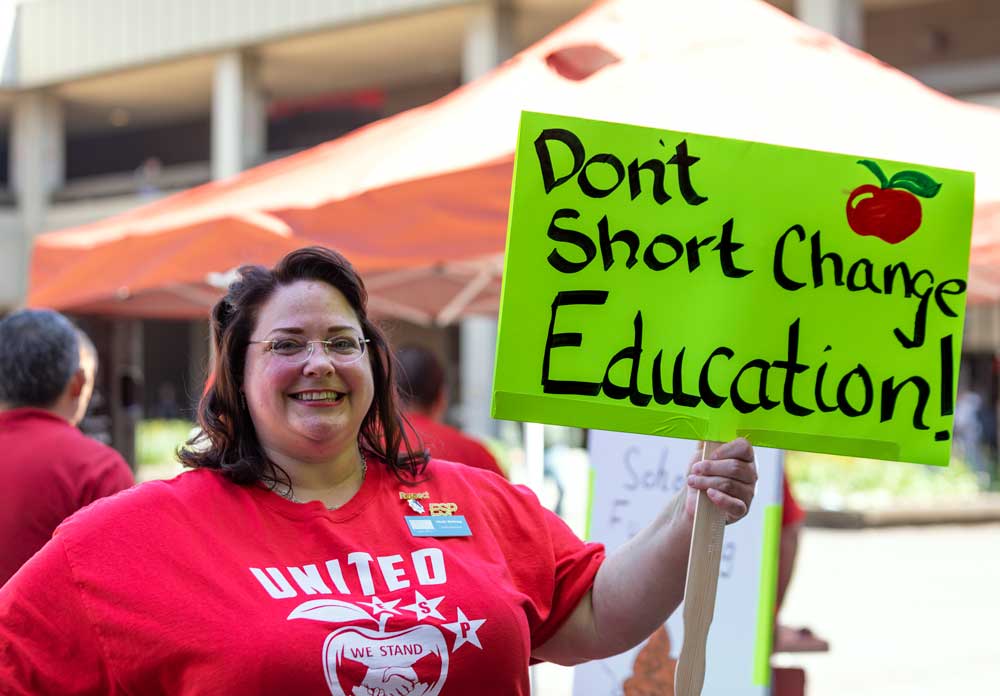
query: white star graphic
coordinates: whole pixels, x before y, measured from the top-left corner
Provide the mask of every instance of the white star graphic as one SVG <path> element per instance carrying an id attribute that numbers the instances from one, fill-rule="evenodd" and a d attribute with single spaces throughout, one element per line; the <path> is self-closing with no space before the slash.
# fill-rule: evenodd
<path id="1" fill-rule="evenodd" d="M 482 646 L 477 635 L 477 631 L 486 621 L 485 619 L 469 620 L 460 607 L 457 610 L 457 621 L 453 623 L 443 624 L 443 627 L 456 634 L 456 640 L 452 652 L 456 651 L 463 645 L 468 642 L 476 646 L 477 648 L 482 649 Z"/>
<path id="2" fill-rule="evenodd" d="M 363 602 L 357 603 L 364 606 L 368 606 L 372 609 L 372 613 L 376 615 L 383 613 L 400 614 L 398 610 L 395 609 L 396 605 L 402 600 L 398 599 L 388 602 L 384 602 L 376 596 L 372 596 L 372 601 L 367 603 Z"/>
<path id="3" fill-rule="evenodd" d="M 433 617 L 444 621 L 445 617 L 438 612 L 437 607 L 445 597 L 443 596 L 432 599 L 427 599 L 418 591 L 416 590 L 414 604 L 404 606 L 401 608 L 415 613 L 419 621 L 429 617 Z"/>

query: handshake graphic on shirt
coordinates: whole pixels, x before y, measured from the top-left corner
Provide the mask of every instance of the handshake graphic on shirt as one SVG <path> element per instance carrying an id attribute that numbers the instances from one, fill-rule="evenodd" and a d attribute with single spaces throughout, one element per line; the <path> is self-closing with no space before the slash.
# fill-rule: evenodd
<path id="1" fill-rule="evenodd" d="M 400 667 L 390 667 L 382 669 L 369 669 L 362 684 L 353 688 L 352 696 L 426 696 L 430 688 L 429 684 L 418 682 L 417 674 L 413 669 Z"/>

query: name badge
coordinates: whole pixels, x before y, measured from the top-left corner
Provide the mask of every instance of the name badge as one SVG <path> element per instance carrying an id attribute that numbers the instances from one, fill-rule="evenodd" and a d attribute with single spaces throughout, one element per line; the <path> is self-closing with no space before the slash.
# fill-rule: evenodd
<path id="1" fill-rule="evenodd" d="M 464 515 L 453 515 L 451 516 L 406 516 L 405 520 L 413 536 L 420 537 L 451 537 L 472 536 L 471 531 Z"/>

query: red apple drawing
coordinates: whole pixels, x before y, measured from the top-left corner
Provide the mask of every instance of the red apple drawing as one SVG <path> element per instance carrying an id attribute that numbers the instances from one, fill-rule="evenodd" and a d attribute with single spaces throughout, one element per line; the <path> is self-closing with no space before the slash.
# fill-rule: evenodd
<path id="1" fill-rule="evenodd" d="M 900 171 L 888 179 L 877 163 L 871 160 L 859 160 L 858 163 L 869 169 L 877 178 L 881 186 L 868 184 L 857 187 L 851 193 L 845 206 L 848 223 L 852 230 L 861 236 L 875 236 L 891 244 L 897 244 L 912 235 L 920 226 L 922 219 L 921 204 L 917 197 L 934 198 L 942 186 L 924 173 L 913 170 Z"/>
<path id="2" fill-rule="evenodd" d="M 417 625 L 395 631 L 385 631 L 385 626 L 392 613 L 380 613 L 378 621 L 364 610 L 352 604 L 336 600 L 313 600 L 301 604 L 289 614 L 288 619 L 309 619 L 335 623 L 355 622 L 360 619 L 377 623 L 378 629 L 354 625 L 338 628 L 327 636 L 323 649 L 324 674 L 332 696 L 353 696 L 372 694 L 383 696 L 438 696 L 447 678 L 449 657 L 446 641 L 439 628 L 428 624 Z"/>

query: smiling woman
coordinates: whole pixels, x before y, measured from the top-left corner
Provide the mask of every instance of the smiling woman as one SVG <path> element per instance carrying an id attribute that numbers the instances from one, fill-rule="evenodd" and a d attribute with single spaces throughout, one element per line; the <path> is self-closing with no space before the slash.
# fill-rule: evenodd
<path id="1" fill-rule="evenodd" d="M 272 269 L 247 265 L 212 312 L 216 373 L 199 406 L 200 433 L 179 455 L 191 470 L 169 481 L 151 481 L 90 507 L 59 527 L 53 539 L 0 591 L 0 679 L 5 694 L 290 693 L 517 696 L 529 694 L 528 666 L 533 658 L 568 664 L 613 654 L 635 645 L 661 624 L 681 599 L 696 491 L 701 488 L 731 521 L 746 515 L 756 477 L 750 445 L 742 439 L 719 447 L 712 459 L 696 463 L 682 491 L 656 521 L 626 548 L 605 560 L 603 546 L 584 543 L 528 491 L 489 471 L 434 458 L 404 436 L 393 379 L 394 361 L 382 332 L 368 317 L 365 287 L 345 258 L 326 248 L 293 251 Z"/>
<path id="2" fill-rule="evenodd" d="M 213 309 L 213 332 L 218 350 L 216 377 L 201 406 L 203 436 L 214 445 L 206 450 L 194 445 L 180 454 L 187 466 L 222 469 L 238 483 L 263 482 L 275 490 L 296 491 L 297 500 L 321 500 L 329 507 L 343 504 L 359 489 L 364 450 L 415 477 L 425 462 L 422 453 L 414 453 L 403 440 L 396 403 L 386 386 L 393 384 L 387 341 L 378 327 L 366 317 L 367 295 L 362 282 L 346 259 L 328 249 L 312 248 L 291 253 L 271 271 L 258 267 L 243 267 L 226 296 Z"/>
<path id="3" fill-rule="evenodd" d="M 341 291 L 322 281 L 301 280 L 279 287 L 259 309 L 254 334 L 265 338 L 249 341 L 242 384 L 245 401 L 267 461 L 291 477 L 291 490 L 299 490 L 298 499 L 319 499 L 328 507 L 339 507 L 360 489 L 362 460 L 358 437 L 373 400 L 372 364 L 361 359 L 362 331 L 356 314 Z M 314 350 L 316 344 L 324 345 L 324 350 Z"/>

